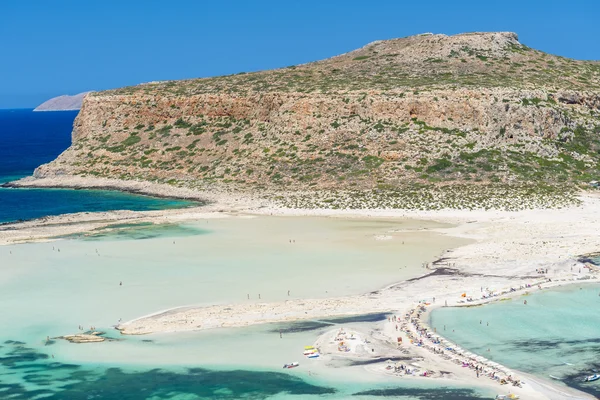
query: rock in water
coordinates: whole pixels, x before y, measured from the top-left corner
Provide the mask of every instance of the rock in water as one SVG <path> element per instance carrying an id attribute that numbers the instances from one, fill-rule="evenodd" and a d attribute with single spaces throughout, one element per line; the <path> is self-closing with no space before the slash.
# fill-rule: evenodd
<path id="1" fill-rule="evenodd" d="M 91 334 L 80 334 L 66 335 L 58 337 L 58 339 L 63 339 L 68 341 L 72 343 L 85 343 L 102 342 L 106 340 L 104 337 L 100 336 L 103 333 L 99 332 L 94 332 Z"/>

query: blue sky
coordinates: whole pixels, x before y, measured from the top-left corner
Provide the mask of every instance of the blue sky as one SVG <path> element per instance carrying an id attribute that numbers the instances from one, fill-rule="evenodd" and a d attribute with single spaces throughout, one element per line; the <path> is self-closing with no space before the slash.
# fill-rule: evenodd
<path id="1" fill-rule="evenodd" d="M 90 90 L 101 90 L 155 80 L 177 79 L 210 76 L 274 68 L 316 60 L 352 50 L 374 40 L 401 37 L 426 32 L 453 34 L 471 31 L 515 31 L 523 44 L 551 53 L 581 59 L 600 60 L 600 0 L 537 0 L 392 1 L 314 0 L 266 1 L 106 0 L 2 0 L 0 4 L 0 108 L 33 107 L 50 97 Z"/>

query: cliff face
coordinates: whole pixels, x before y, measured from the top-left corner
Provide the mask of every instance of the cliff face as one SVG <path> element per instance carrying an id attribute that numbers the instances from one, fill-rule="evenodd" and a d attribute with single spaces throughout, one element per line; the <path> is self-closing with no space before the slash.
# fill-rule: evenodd
<path id="1" fill-rule="evenodd" d="M 586 181 L 600 173 L 600 65 L 553 56 L 522 46 L 513 33 L 485 33 L 450 36 L 425 35 L 372 43 L 356 51 L 319 62 L 278 70 L 206 79 L 153 83 L 88 95 L 74 124 L 73 145 L 52 163 L 37 168 L 35 176 L 84 175 L 171 182 L 196 187 L 216 184 L 240 189 L 263 188 L 278 190 L 399 188 L 406 184 L 441 185 L 451 183 L 531 183 L 535 181 L 561 185 Z"/>

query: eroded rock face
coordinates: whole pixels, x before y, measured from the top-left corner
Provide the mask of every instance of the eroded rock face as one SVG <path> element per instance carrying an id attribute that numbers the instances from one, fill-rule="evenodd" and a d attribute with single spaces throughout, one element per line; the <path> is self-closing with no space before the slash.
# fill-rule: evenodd
<path id="1" fill-rule="evenodd" d="M 197 80 L 155 83 L 87 95 L 73 129 L 73 145 L 52 163 L 37 168 L 35 176 L 84 175 L 143 180 L 178 181 L 190 186 L 221 185 L 237 189 L 252 188 L 349 188 L 398 187 L 408 182 L 509 182 L 536 179 L 570 183 L 575 176 L 600 170 L 598 159 L 600 124 L 600 66 L 594 63 L 574 61 L 541 53 L 521 45 L 515 34 L 502 32 L 455 35 L 426 35 L 372 43 L 356 51 L 319 62 L 281 70 Z"/>

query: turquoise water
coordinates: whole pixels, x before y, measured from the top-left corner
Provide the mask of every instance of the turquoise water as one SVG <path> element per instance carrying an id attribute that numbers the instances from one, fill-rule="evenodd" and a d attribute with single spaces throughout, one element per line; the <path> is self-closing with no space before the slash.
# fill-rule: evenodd
<path id="1" fill-rule="evenodd" d="M 341 399 L 350 397 L 358 399 L 373 399 L 385 397 L 407 400 L 477 400 L 489 397 L 489 393 L 458 387 L 435 387 L 409 384 L 333 382 L 303 379 L 293 374 L 275 371 L 234 369 L 212 369 L 200 367 L 184 368 L 160 368 L 144 369 L 83 365 L 55 361 L 47 354 L 35 351 L 22 342 L 9 340 L 0 345 L 0 398 L 26 400 L 35 398 L 81 400 L 95 399 L 110 400 L 135 399 L 263 399 L 295 398 L 308 399 Z"/>
<path id="2" fill-rule="evenodd" d="M 600 381 L 586 384 L 582 381 L 584 377 L 600 370 L 600 285 L 574 285 L 562 288 L 542 291 L 514 299 L 477 307 L 442 308 L 432 311 L 430 324 L 448 338 L 464 348 L 509 367 L 550 379 L 557 379 L 568 385 L 600 397 Z"/>
<path id="3" fill-rule="evenodd" d="M 70 145 L 72 125 L 77 112 L 33 112 L 29 110 L 0 110 L 0 184 L 31 175 L 36 167 L 55 158 Z M 154 198 L 110 191 L 92 190 L 29 189 L 0 188 L 0 223 L 20 220 L 24 220 L 67 213 L 105 211 L 122 209 L 139 211 L 186 207 L 195 204 L 187 201 Z"/>
<path id="4" fill-rule="evenodd" d="M 385 316 L 380 314 L 295 323 L 266 325 L 185 333 L 141 336 L 122 336 L 110 327 L 117 322 L 178 305 L 227 302 L 247 302 L 246 293 L 262 294 L 262 301 L 287 300 L 287 289 L 291 289 L 292 298 L 324 296 L 373 289 L 422 264 L 424 255 L 434 256 L 438 240 L 449 240 L 421 232 L 395 233 L 389 241 L 374 240 L 376 235 L 408 227 L 419 230 L 424 226 L 421 222 L 362 221 L 318 218 L 297 219 L 260 217 L 213 219 L 187 225 L 152 226 L 145 224 L 119 224 L 86 238 L 0 247 L 0 399 L 199 399 L 374 399 L 386 397 L 408 400 L 476 399 L 490 398 L 491 394 L 472 388 L 439 386 L 439 382 L 408 382 L 368 372 L 362 364 L 333 369 L 317 361 L 310 364 L 301 356 L 301 350 L 322 334 L 341 325 L 368 330 Z M 98 327 L 117 341 L 78 345 L 55 338 L 46 343 L 46 338 L 77 332 L 78 325 Z M 282 370 L 281 365 L 291 361 L 301 361 L 301 368 Z M 306 278 L 317 275 L 324 278 L 305 285 Z M 399 269 L 397 259 L 402 259 L 408 268 Z M 336 287 L 332 278 L 345 274 Z M 372 262 L 364 272 L 365 260 Z"/>
<path id="5" fill-rule="evenodd" d="M 79 239 L 89 241 L 133 240 L 140 240 L 164 237 L 176 238 L 194 235 L 209 234 L 210 230 L 200 228 L 196 226 L 181 224 L 156 224 L 149 222 L 145 223 L 132 223 L 114 224 L 82 234 L 65 235 L 61 238 L 70 239 Z"/>
<path id="6" fill-rule="evenodd" d="M 31 219 L 52 215 L 82 212 L 98 212 L 116 210 L 146 211 L 189 207 L 198 203 L 180 200 L 163 199 L 111 191 L 93 190 L 45 189 L 24 189 L 0 188 L 0 223 Z"/>

